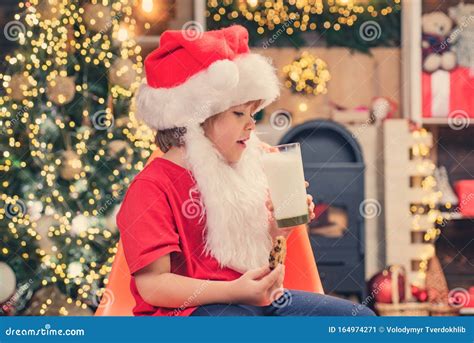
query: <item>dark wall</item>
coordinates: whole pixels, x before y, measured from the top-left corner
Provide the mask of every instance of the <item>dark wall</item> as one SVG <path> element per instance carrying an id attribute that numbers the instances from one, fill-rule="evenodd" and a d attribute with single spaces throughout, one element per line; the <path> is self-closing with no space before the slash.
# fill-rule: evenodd
<path id="1" fill-rule="evenodd" d="M 16 42 L 6 39 L 4 32 L 4 28 L 6 24 L 14 19 L 14 14 L 18 12 L 19 8 L 18 7 L 18 0 L 1 0 L 0 3 L 0 59 L 1 57 L 0 64 L 0 71 L 3 71 L 4 69 L 3 65 L 4 57 L 7 53 L 13 49 L 16 44 Z"/>
<path id="2" fill-rule="evenodd" d="M 440 127 L 438 132 L 437 155 L 437 159 L 438 165 L 442 165 L 446 166 L 450 180 L 453 185 L 456 181 L 464 179 L 474 179 L 474 139 L 471 138 L 474 136 L 474 126 L 471 125 L 459 131 L 450 129 L 449 127 Z"/>

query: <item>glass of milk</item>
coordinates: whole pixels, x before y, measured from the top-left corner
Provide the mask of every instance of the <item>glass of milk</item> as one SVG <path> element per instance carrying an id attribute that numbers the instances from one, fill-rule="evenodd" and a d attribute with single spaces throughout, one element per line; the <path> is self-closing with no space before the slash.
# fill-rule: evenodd
<path id="1" fill-rule="evenodd" d="M 279 228 L 294 226 L 309 222 L 308 206 L 300 144 L 298 143 L 292 143 L 271 147 L 263 156 L 264 169 L 268 180 L 270 195 L 274 208 L 274 215 Z"/>

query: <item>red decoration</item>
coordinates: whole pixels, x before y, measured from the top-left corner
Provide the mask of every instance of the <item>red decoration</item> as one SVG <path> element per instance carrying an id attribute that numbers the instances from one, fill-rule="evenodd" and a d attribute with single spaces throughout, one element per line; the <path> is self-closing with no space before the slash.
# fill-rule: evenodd
<path id="1" fill-rule="evenodd" d="M 450 289 L 448 296 L 448 302 L 450 306 L 460 308 L 469 307 L 470 303 L 471 295 L 466 289 L 462 288 L 456 288 L 451 290 Z"/>
<path id="2" fill-rule="evenodd" d="M 474 308 L 474 286 L 471 286 L 469 289 L 469 301 L 466 307 Z"/>
<path id="3" fill-rule="evenodd" d="M 440 70 L 432 74 L 426 73 L 422 73 L 422 105 L 423 117 L 474 117 L 474 97 L 471 96 L 474 94 L 474 75 L 470 72 L 469 68 L 462 67 L 458 67 L 449 72 Z"/>
<path id="4" fill-rule="evenodd" d="M 313 212 L 315 215 L 315 219 L 313 220 L 322 221 L 325 223 L 329 222 L 328 221 L 328 210 L 330 206 L 329 204 L 321 203 L 317 204 L 316 203 Z"/>
<path id="5" fill-rule="evenodd" d="M 12 316 L 15 310 L 12 304 L 7 301 L 6 303 L 0 304 L 0 316 Z"/>
<path id="6" fill-rule="evenodd" d="M 383 303 L 392 303 L 392 279 L 394 268 L 396 266 L 391 266 L 376 274 L 370 279 L 368 284 L 369 290 L 369 296 L 373 297 L 376 302 Z M 405 299 L 405 276 L 402 269 L 402 271 L 398 276 L 398 291 L 399 297 L 398 301 L 402 303 Z"/>
<path id="7" fill-rule="evenodd" d="M 455 186 L 455 190 L 458 196 L 459 209 L 462 215 L 468 217 L 474 217 L 474 180 L 461 180 L 456 182 Z"/>
<path id="8" fill-rule="evenodd" d="M 422 289 L 417 286 L 412 284 L 411 287 L 411 292 L 413 296 L 417 301 L 422 302 L 426 302 L 428 298 L 428 293 L 426 289 Z"/>

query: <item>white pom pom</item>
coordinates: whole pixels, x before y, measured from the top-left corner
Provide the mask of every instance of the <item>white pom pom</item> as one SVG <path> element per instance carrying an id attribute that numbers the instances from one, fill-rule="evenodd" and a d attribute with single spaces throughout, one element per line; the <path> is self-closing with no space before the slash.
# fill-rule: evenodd
<path id="1" fill-rule="evenodd" d="M 72 219 L 71 224 L 71 230 L 74 234 L 78 235 L 81 233 L 86 231 L 90 226 L 90 222 L 89 218 L 84 215 L 80 214 Z"/>

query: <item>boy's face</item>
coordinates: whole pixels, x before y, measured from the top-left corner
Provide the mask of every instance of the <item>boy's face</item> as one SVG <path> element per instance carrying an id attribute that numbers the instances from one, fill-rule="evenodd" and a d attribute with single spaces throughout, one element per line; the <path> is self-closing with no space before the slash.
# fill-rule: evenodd
<path id="1" fill-rule="evenodd" d="M 253 117 L 253 113 L 261 101 L 252 101 L 244 104 L 235 106 L 230 108 L 225 111 L 218 114 L 206 125 L 204 125 L 204 131 L 207 137 L 210 139 L 217 149 L 226 159 L 228 163 L 235 163 L 239 161 L 246 146 L 245 141 L 249 139 L 251 131 L 255 129 L 255 121 Z"/>

